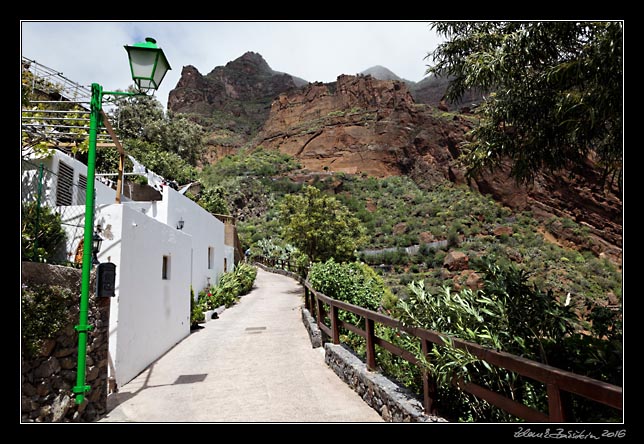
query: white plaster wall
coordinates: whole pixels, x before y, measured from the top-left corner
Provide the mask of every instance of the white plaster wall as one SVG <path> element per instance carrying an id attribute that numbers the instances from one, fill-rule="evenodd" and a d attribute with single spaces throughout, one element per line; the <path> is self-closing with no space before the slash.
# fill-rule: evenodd
<path id="1" fill-rule="evenodd" d="M 189 301 L 191 237 L 148 216 L 127 204 L 100 207 L 97 215 L 104 223 L 104 241 L 98 260 L 102 262 L 109 260 L 117 266 L 116 296 L 112 300 L 110 318 L 110 358 L 117 384 L 121 386 L 128 382 L 169 349 L 190 333 L 190 305 Z M 162 280 L 162 258 L 165 254 L 170 257 L 170 279 Z"/>
<path id="2" fill-rule="evenodd" d="M 224 235 L 224 223 L 194 202 L 168 186 L 163 186 L 163 200 L 153 203 L 157 206 L 149 212 L 151 216 L 175 229 L 179 220 L 183 218 L 184 224 L 183 232 L 192 236 L 192 266 L 191 281 L 196 294 L 209 285 L 216 285 L 223 273 L 225 252 Z M 208 266 L 208 247 L 212 247 L 214 251 L 210 270 Z"/>

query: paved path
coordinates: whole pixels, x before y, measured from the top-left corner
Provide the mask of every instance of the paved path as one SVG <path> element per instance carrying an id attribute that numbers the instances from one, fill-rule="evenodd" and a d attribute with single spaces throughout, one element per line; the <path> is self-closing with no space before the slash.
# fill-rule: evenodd
<path id="1" fill-rule="evenodd" d="M 372 409 L 325 364 L 322 348 L 313 349 L 301 319 L 303 287 L 292 279 L 258 269 L 255 290 L 240 299 L 238 304 L 222 313 L 220 318 L 206 323 L 203 328 L 194 332 L 108 399 L 108 409 L 117 404 L 100 422 L 381 422 L 382 418 Z"/>

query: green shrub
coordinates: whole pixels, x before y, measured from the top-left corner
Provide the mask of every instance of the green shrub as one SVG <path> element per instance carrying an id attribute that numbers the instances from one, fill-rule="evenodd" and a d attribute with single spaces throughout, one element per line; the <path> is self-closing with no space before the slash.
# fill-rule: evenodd
<path id="1" fill-rule="evenodd" d="M 191 328 L 196 327 L 199 323 L 204 322 L 204 317 L 203 304 L 199 300 L 195 300 L 194 293 L 192 286 L 190 286 L 190 324 Z"/>
<path id="2" fill-rule="evenodd" d="M 36 201 L 22 205 L 21 236 L 21 248 L 22 260 L 26 260 L 34 262 L 41 262 L 56 263 L 60 256 L 61 250 L 65 248 L 66 234 L 62 226 L 61 216 L 57 213 L 53 212 L 48 206 L 41 206 L 38 208 Z"/>
<path id="3" fill-rule="evenodd" d="M 332 258 L 324 263 L 317 262 L 312 265 L 308 278 L 315 289 L 330 297 L 356 305 L 372 310 L 378 310 L 385 295 L 389 291 L 381 277 L 369 266 L 361 262 L 339 263 Z"/>
<path id="4" fill-rule="evenodd" d="M 324 263 L 317 262 L 312 265 L 308 277 L 309 281 L 316 290 L 330 297 L 375 311 L 386 305 L 395 306 L 395 297 L 387 287 L 382 278 L 369 266 L 361 262 L 343 263 L 338 263 L 332 258 Z M 341 334 L 341 340 L 348 345 L 360 356 L 365 356 L 365 346 L 364 339 L 352 332 L 342 329 Z M 365 323 L 363 319 L 355 314 L 340 310 L 339 319 L 365 329 Z"/>
<path id="5" fill-rule="evenodd" d="M 248 293 L 252 290 L 253 286 L 257 273 L 257 269 L 249 264 L 239 263 L 233 272 L 240 284 L 240 291 L 239 295 L 243 295 Z"/>
<path id="6" fill-rule="evenodd" d="M 69 317 L 69 303 L 74 296 L 71 290 L 60 286 L 38 285 L 23 285 L 21 296 L 21 313 L 22 317 L 21 334 L 28 356 L 32 357 L 37 354 L 42 344 L 43 340 L 55 338 L 56 334 L 71 321 Z"/>
<path id="7" fill-rule="evenodd" d="M 248 264 L 239 263 L 232 272 L 226 273 L 221 277 L 219 283 L 215 286 L 200 292 L 199 297 L 199 302 L 209 311 L 221 306 L 230 307 L 236 303 L 240 296 L 248 293 L 252 289 L 257 272 L 256 268 Z"/>

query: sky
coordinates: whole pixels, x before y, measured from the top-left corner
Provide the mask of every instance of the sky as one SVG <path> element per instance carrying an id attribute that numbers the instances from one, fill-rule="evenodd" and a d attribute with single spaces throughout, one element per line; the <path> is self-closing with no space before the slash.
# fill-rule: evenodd
<path id="1" fill-rule="evenodd" d="M 69 79 L 83 85 L 98 83 L 106 90 L 125 89 L 132 84 L 126 52 L 123 47 L 153 37 L 164 52 L 172 68 L 155 94 L 165 109 L 169 92 L 175 88 L 184 66 L 193 65 L 204 75 L 250 51 L 261 54 L 273 70 L 285 72 L 309 81 L 332 82 L 341 74 L 355 74 L 375 65 L 383 65 L 406 80 L 419 81 L 424 77 L 429 61 L 424 59 L 442 41 L 430 28 L 430 22 L 296 22 L 292 21 L 270 22 L 263 21 L 249 22 L 234 21 L 222 22 L 173 21 L 159 22 L 107 21 L 21 21 L 21 55 L 60 72 Z"/>

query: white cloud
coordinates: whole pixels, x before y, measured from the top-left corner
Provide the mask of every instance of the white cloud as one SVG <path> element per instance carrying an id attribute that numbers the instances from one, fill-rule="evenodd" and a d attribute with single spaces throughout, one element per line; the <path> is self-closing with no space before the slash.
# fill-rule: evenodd
<path id="1" fill-rule="evenodd" d="M 100 83 L 106 90 L 125 89 L 131 82 L 124 45 L 143 40 L 147 36 L 154 37 L 163 49 L 172 67 L 156 95 L 165 107 L 169 92 L 177 85 L 183 65 L 194 65 L 203 75 L 237 58 L 247 51 L 259 52 L 272 68 L 312 81 L 333 82 L 339 74 L 354 74 L 375 65 L 384 65 L 399 76 L 417 82 L 424 77 L 427 62 L 423 59 L 441 40 L 430 30 L 428 22 L 98 22 L 26 22 L 21 23 L 21 41 L 22 55 L 63 73 L 67 78 L 82 84 Z"/>

